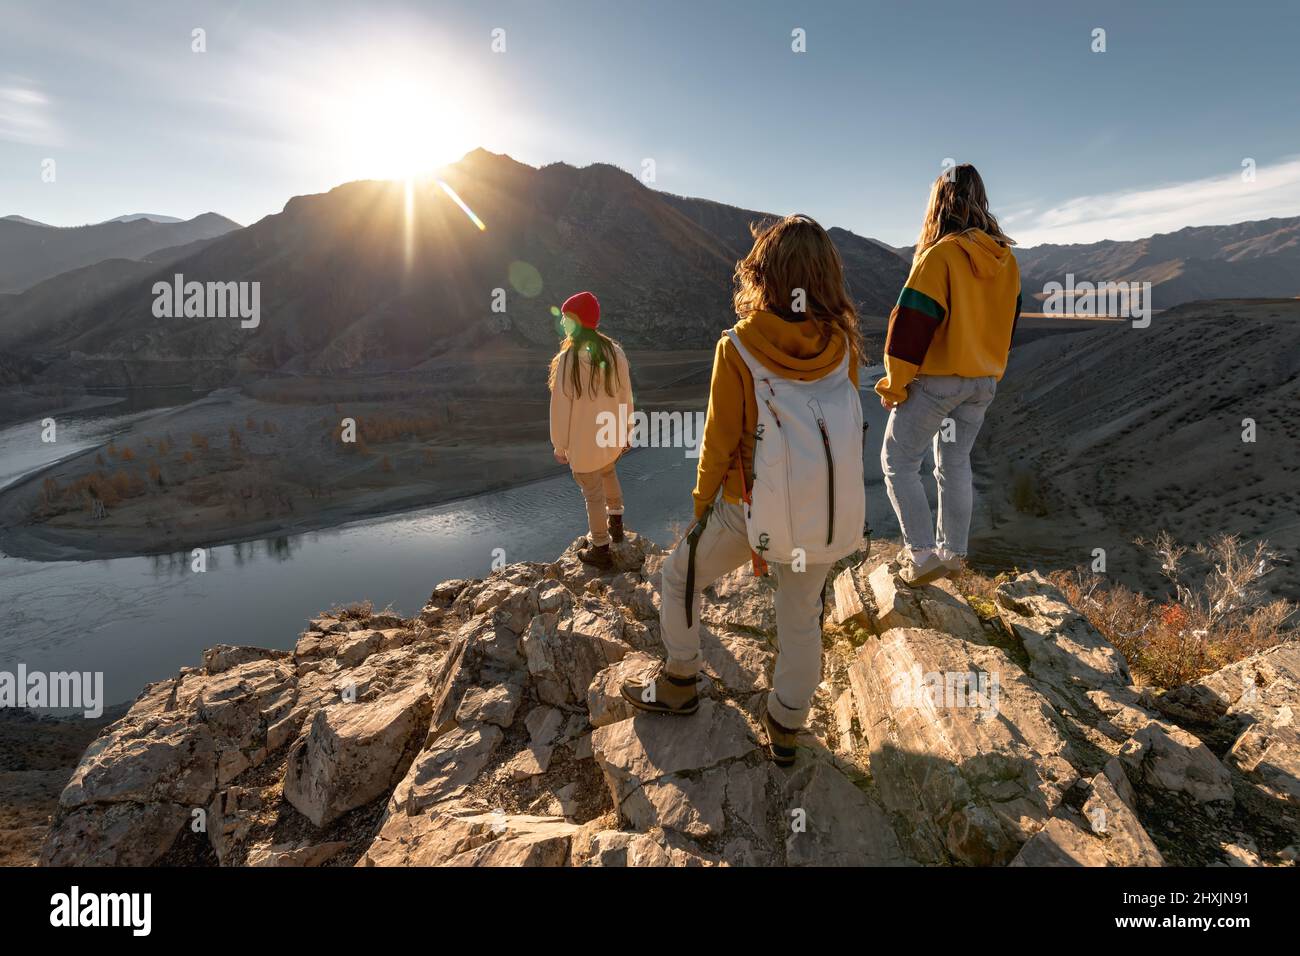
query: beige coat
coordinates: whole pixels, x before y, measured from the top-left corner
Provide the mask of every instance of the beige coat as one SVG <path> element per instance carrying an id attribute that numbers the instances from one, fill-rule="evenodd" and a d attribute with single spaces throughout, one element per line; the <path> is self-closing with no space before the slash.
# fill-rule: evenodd
<path id="1" fill-rule="evenodd" d="M 623 443 L 632 430 L 633 399 L 628 361 L 622 350 L 615 346 L 618 376 L 614 395 L 608 395 L 603 386 L 603 374 L 597 377 L 597 387 L 594 396 L 588 388 L 591 358 L 584 352 L 580 353 L 582 389 L 581 397 L 574 397 L 568 362 L 572 361 L 572 353 L 566 356 L 550 398 L 550 437 L 555 452 L 566 455 L 573 473 L 597 472 L 618 459 L 622 451 Z M 624 424 L 620 435 L 620 422 Z"/>

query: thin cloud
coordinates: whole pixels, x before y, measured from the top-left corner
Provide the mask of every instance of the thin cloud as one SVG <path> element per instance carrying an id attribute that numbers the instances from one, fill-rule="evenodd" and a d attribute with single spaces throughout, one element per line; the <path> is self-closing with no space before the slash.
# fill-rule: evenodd
<path id="1" fill-rule="evenodd" d="M 1300 215 L 1300 157 L 1289 157 L 1277 163 L 1257 166 L 1254 181 L 1243 181 L 1242 170 L 1214 177 L 1138 190 L 1121 191 L 1074 198 L 1036 214 L 1027 209 L 1007 217 L 1008 226 L 1016 224 L 1015 236 L 1021 245 L 1088 243 L 1103 240 L 1131 240 L 1195 225 L 1219 225 L 1258 219 Z"/>
<path id="2" fill-rule="evenodd" d="M 33 145 L 57 145 L 58 131 L 51 118 L 50 101 L 41 91 L 28 81 L 14 77 L 0 78 L 0 140 Z"/>

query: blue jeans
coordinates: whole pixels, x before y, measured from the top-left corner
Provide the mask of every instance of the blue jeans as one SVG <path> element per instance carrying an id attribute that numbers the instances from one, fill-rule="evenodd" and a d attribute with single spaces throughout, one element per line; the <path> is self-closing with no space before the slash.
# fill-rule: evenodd
<path id="1" fill-rule="evenodd" d="M 970 453 L 996 389 L 995 377 L 968 378 L 959 376 L 918 375 L 908 387 L 908 399 L 891 411 L 882 444 L 881 463 L 885 485 L 907 546 L 916 552 L 937 547 L 929 504 L 919 473 L 927 450 L 933 447 L 938 495 L 938 546 L 958 555 L 966 555 L 973 500 L 973 486 Z"/>

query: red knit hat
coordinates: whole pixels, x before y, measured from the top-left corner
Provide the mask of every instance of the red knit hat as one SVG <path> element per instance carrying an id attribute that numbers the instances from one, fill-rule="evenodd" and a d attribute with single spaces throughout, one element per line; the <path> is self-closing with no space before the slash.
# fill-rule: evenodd
<path id="1" fill-rule="evenodd" d="M 588 291 L 582 291 L 571 296 L 562 304 L 561 313 L 575 318 L 579 324 L 588 329 L 596 329 L 600 320 L 600 306 L 596 297 Z"/>

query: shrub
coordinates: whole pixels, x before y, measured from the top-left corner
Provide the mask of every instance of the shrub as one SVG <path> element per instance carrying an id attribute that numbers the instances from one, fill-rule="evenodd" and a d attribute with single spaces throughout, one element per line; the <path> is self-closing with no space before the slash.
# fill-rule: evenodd
<path id="1" fill-rule="evenodd" d="M 1260 581 L 1272 571 L 1276 555 L 1265 541 L 1249 545 L 1235 535 L 1220 535 L 1205 544 L 1189 547 L 1178 545 L 1166 531 L 1151 541 L 1139 539 L 1137 544 L 1160 559 L 1162 572 L 1173 588 L 1174 598 L 1161 602 L 1081 569 L 1049 575 L 1075 607 L 1126 656 L 1135 674 L 1147 683 L 1170 688 L 1194 680 L 1279 643 L 1297 639 L 1295 604 L 1267 597 Z"/>

